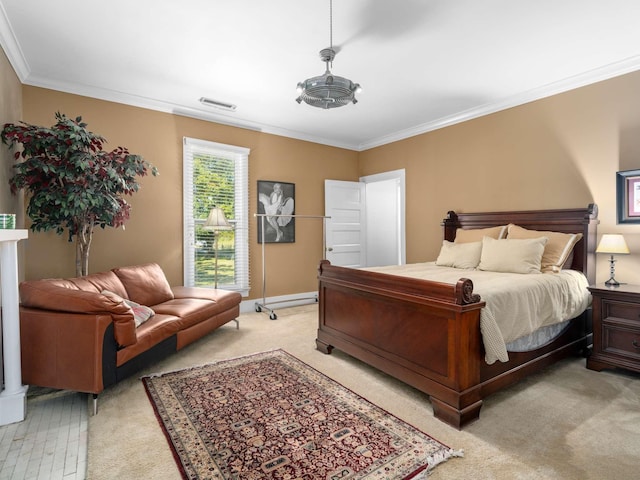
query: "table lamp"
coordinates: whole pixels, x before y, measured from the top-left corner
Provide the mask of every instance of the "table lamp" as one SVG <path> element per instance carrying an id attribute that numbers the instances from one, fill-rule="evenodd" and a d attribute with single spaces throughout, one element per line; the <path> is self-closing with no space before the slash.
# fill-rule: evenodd
<path id="1" fill-rule="evenodd" d="M 604 284 L 608 286 L 619 286 L 620 284 L 615 278 L 615 263 L 614 254 L 623 255 L 629 254 L 630 252 L 622 234 L 603 234 L 595 253 L 603 253 L 610 254 L 610 278 Z"/>

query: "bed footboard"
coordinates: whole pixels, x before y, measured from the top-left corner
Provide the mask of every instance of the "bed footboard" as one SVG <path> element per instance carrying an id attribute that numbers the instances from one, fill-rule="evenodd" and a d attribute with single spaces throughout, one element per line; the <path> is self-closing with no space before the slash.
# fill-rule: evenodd
<path id="1" fill-rule="evenodd" d="M 435 416 L 458 429 L 478 418 L 482 404 L 481 385 L 481 364 L 483 357 L 480 334 L 480 310 L 485 304 L 473 291 L 473 285 L 469 279 L 462 279 L 455 285 L 427 281 L 355 269 L 333 266 L 327 261 L 322 261 L 319 268 L 319 325 L 316 342 L 318 350 L 328 354 L 334 347 L 379 369 L 430 395 Z"/>

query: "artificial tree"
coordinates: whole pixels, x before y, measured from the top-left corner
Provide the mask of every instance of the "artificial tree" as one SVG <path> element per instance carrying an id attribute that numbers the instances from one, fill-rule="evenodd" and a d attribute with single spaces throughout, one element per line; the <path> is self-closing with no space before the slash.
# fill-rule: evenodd
<path id="1" fill-rule="evenodd" d="M 68 233 L 69 242 L 76 241 L 76 276 L 88 274 L 89 252 L 95 226 L 120 228 L 129 219 L 131 207 L 123 197 L 139 190 L 138 177 L 143 177 L 150 171 L 155 177 L 158 173 L 157 169 L 139 155 L 131 154 L 126 148 L 118 147 L 109 152 L 102 150 L 106 140 L 101 136 L 88 131 L 80 116 L 73 120 L 56 111 L 56 123 L 50 128 L 32 125 L 22 122 L 16 124 L 6 123 L 0 135 L 3 143 L 11 147 L 21 143 L 23 149 L 15 153 L 14 173 L 9 182 L 13 195 L 21 189 L 26 190 L 28 200 L 27 213 L 31 220 L 31 231 L 54 231 L 58 234 Z"/>

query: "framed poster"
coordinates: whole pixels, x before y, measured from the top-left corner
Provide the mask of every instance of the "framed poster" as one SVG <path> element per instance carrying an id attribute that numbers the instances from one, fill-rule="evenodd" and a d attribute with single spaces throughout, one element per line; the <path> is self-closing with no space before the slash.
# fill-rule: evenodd
<path id="1" fill-rule="evenodd" d="M 258 194 L 258 199 L 257 212 L 265 216 L 257 216 L 258 224 L 258 243 L 291 243 L 295 242 L 295 218 L 287 215 L 295 215 L 295 184 L 283 182 L 258 180 L 257 184 Z"/>
<path id="2" fill-rule="evenodd" d="M 616 178 L 617 202 L 617 223 L 640 223 L 640 170 L 617 171 Z"/>

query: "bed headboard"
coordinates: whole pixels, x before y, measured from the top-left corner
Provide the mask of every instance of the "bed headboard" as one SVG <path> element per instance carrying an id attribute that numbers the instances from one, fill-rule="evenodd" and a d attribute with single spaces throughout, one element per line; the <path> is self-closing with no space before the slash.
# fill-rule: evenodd
<path id="1" fill-rule="evenodd" d="M 582 233 L 583 237 L 574 247 L 572 269 L 582 271 L 586 276 L 590 284 L 595 283 L 595 252 L 597 239 L 598 209 L 596 204 L 590 204 L 585 208 L 573 209 L 541 210 L 501 212 L 467 213 L 457 213 L 450 210 L 442 223 L 444 230 L 444 240 L 454 241 L 457 228 L 469 229 L 493 227 L 512 223 L 528 229 L 569 233 Z"/>

